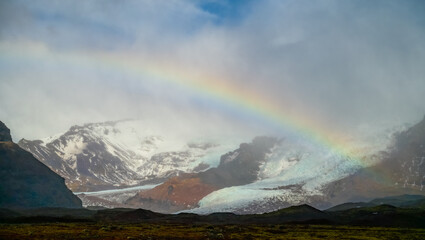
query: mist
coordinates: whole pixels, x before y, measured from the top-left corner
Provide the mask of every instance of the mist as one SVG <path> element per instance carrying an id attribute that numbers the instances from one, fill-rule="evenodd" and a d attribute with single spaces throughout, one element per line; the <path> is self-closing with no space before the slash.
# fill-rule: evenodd
<path id="1" fill-rule="evenodd" d="M 201 82 L 211 76 L 235 86 L 241 91 L 252 92 L 278 106 L 286 113 L 300 114 L 341 131 L 348 131 L 363 126 L 381 126 L 385 123 L 397 124 L 418 122 L 425 113 L 425 4 L 420 1 L 242 1 L 172 1 L 87 1 L 76 4 L 72 1 L 1 1 L 0 6 L 0 119 L 10 127 L 15 141 L 21 138 L 35 139 L 66 131 L 71 125 L 132 118 L 146 119 L 171 129 L 183 129 L 194 134 L 225 134 L 251 136 L 276 132 L 265 120 L 251 119 L 250 114 L 219 98 L 214 98 L 168 81 L 158 81 L 155 76 L 130 74 L 89 59 L 99 55 L 118 60 L 148 62 L 158 66 L 170 66 L 174 69 L 194 75 Z"/>

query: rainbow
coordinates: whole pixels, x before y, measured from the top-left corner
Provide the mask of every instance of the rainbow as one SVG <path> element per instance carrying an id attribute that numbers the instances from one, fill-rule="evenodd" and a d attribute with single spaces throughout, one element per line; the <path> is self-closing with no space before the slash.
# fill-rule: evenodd
<path id="1" fill-rule="evenodd" d="M 320 121 L 315 121 L 308 116 L 293 112 L 285 109 L 253 91 L 245 89 L 241 90 L 239 86 L 234 85 L 229 81 L 222 77 L 193 71 L 188 71 L 169 63 L 143 59 L 139 56 L 131 54 L 104 53 L 102 52 L 56 53 L 52 54 L 44 45 L 30 45 L 26 48 L 22 49 L 22 45 L 17 46 L 13 44 L 0 46 L 0 54 L 16 58 L 51 61 L 60 62 L 78 67 L 105 67 L 140 79 L 148 77 L 152 77 L 152 81 L 160 81 L 167 84 L 173 84 L 181 87 L 194 94 L 198 94 L 210 101 L 214 101 L 231 108 L 235 111 L 250 114 L 260 118 L 264 123 L 273 125 L 295 132 L 317 144 L 325 147 L 334 153 L 341 155 L 361 165 L 365 165 L 357 151 L 354 151 L 344 139 L 344 136 L 335 132 L 330 128 L 326 128 L 323 124 L 319 124 Z"/>

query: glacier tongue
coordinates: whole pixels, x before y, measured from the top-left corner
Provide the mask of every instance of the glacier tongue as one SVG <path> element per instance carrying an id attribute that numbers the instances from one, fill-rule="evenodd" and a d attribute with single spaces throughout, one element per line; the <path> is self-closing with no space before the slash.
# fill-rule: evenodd
<path id="1" fill-rule="evenodd" d="M 221 189 L 211 193 L 202 199 L 199 203 L 199 207 L 188 211 L 203 214 L 216 212 L 258 213 L 272 211 L 286 206 L 306 203 L 315 204 L 327 198 L 321 190 L 328 184 L 343 178 L 355 172 L 359 169 L 375 164 L 376 160 L 374 154 L 384 149 L 390 142 L 391 137 L 381 138 L 379 142 L 369 136 L 359 141 L 354 141 L 350 143 L 352 156 L 347 156 L 323 146 L 309 143 L 303 139 L 294 139 L 282 141 L 280 145 L 274 147 L 267 157 L 266 161 L 261 166 L 258 175 L 258 180 L 253 183 L 241 186 L 235 186 Z M 380 136 L 387 135 L 389 131 L 394 134 L 394 130 L 379 132 Z"/>

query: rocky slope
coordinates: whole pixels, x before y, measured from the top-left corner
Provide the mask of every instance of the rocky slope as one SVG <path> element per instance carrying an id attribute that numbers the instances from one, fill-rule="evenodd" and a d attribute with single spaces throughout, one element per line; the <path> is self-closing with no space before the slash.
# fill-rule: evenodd
<path id="1" fill-rule="evenodd" d="M 65 133 L 45 139 L 31 141 L 23 139 L 18 142 L 20 146 L 31 153 L 57 173 L 66 179 L 67 185 L 74 191 L 80 192 L 85 191 L 93 191 L 140 184 L 144 182 L 159 182 L 183 172 L 197 172 L 209 167 L 209 164 L 203 162 L 207 156 L 214 155 L 223 150 L 218 145 L 207 142 L 193 142 L 187 139 L 181 139 L 171 136 L 159 136 L 156 131 L 148 129 L 141 121 L 133 120 L 86 124 L 82 126 L 73 126 Z"/>
<path id="2" fill-rule="evenodd" d="M 81 208 L 81 200 L 73 194 L 66 186 L 63 179 L 38 160 L 30 153 L 20 148 L 17 144 L 13 143 L 10 134 L 10 130 L 0 121 L 0 208 L 25 208 L 52 207 Z"/>

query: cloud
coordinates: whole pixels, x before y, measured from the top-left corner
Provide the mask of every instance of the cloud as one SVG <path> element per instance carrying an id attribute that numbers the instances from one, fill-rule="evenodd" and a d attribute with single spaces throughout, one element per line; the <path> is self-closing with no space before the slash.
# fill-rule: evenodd
<path id="1" fill-rule="evenodd" d="M 150 76 L 135 76 L 103 64 L 89 63 L 98 53 L 125 61 L 136 60 L 153 63 L 158 66 L 171 66 L 175 69 L 196 75 L 201 82 L 211 76 L 238 87 L 239 91 L 253 92 L 258 96 L 279 106 L 286 113 L 298 114 L 336 128 L 349 129 L 365 123 L 378 124 L 384 120 L 415 121 L 425 114 L 425 80 L 425 35 L 424 4 L 420 1 L 255 1 L 220 4 L 214 1 L 173 1 L 84 1 L 77 4 L 73 1 L 2 1 L 0 8 L 0 117 L 11 127 L 16 138 L 38 138 L 66 130 L 70 125 L 132 117 L 140 118 L 157 117 L 159 125 L 171 116 L 177 117 L 180 126 L 187 125 L 197 132 L 209 125 L 213 129 L 235 129 L 234 134 L 255 134 L 275 130 L 263 122 L 249 121 L 248 115 L 240 114 L 236 107 L 225 110 L 219 99 L 203 98 L 201 93 L 152 80 Z M 263 123 L 262 127 L 252 128 Z"/>
<path id="2" fill-rule="evenodd" d="M 205 66 L 218 68 L 213 71 L 224 71 L 242 86 L 248 86 L 281 102 L 282 107 L 299 109 L 303 109 L 335 123 L 356 124 L 360 121 L 377 121 L 396 118 L 409 121 L 420 118 L 425 111 L 423 104 L 425 84 L 423 80 L 425 56 L 424 16 L 420 13 L 424 8 L 424 4 L 417 1 L 377 1 L 373 3 L 366 1 L 347 2 L 335 1 L 317 1 L 313 3 L 304 1 L 267 1 L 267 3 L 259 4 L 240 26 L 212 30 L 208 29 L 193 42 L 189 43 L 191 49 L 206 49 L 202 53 L 196 52 L 196 56 L 203 56 Z"/>
<path id="3" fill-rule="evenodd" d="M 203 23 L 212 18 L 211 14 L 203 11 L 187 1 L 176 0 L 164 1 L 102 1 L 96 0 L 86 1 L 76 4 L 72 1 L 43 0 L 38 2 L 26 1 L 7 1 L 2 3 L 2 22 L 3 32 L 2 37 L 8 39 L 21 39 L 45 42 L 51 46 L 59 49 L 80 48 L 109 48 L 113 49 L 138 43 L 149 44 L 161 40 L 160 36 L 166 39 L 180 35 L 185 35 L 197 29 Z"/>

